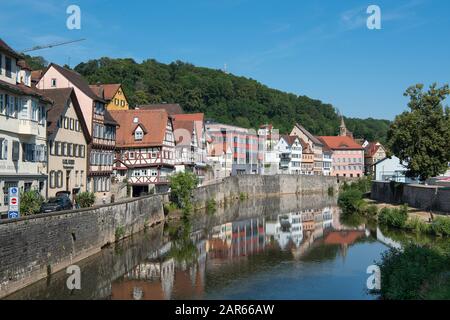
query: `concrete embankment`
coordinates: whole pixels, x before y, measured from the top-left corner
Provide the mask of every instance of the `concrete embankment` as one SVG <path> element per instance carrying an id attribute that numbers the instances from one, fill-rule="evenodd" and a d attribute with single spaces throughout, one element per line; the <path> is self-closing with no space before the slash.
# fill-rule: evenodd
<path id="1" fill-rule="evenodd" d="M 437 186 L 429 186 L 414 184 L 405 184 L 377 181 L 372 182 L 371 199 L 373 200 L 393 204 L 407 204 L 411 207 L 417 208 L 423 210 L 432 210 L 446 213 L 450 213 L 450 189 Z"/>
<path id="2" fill-rule="evenodd" d="M 60 213 L 36 215 L 15 220 L 0 221 L 0 298 L 5 296 L 67 267 L 100 251 L 105 245 L 138 232 L 149 226 L 164 221 L 163 203 L 168 199 L 168 195 L 154 195 L 146 197 L 121 201 L 113 204 L 79 210 Z M 277 176 L 251 176 L 230 177 L 219 183 L 199 188 L 195 190 L 194 200 L 200 207 L 205 205 L 209 199 L 214 199 L 219 205 L 232 198 L 237 199 L 242 195 L 250 199 L 261 197 L 284 195 L 299 195 L 316 194 L 319 198 L 332 188 L 336 191 L 338 187 L 337 179 L 332 177 L 283 175 Z M 284 207 L 288 204 L 272 202 L 277 206 Z"/>
<path id="3" fill-rule="evenodd" d="M 0 221 L 0 297 L 5 296 L 85 258 L 100 251 L 103 246 L 113 242 L 118 238 L 122 238 L 142 230 L 146 227 L 164 220 L 161 196 L 157 195 L 144 198 L 132 199 L 108 205 L 61 213 L 45 214 L 22 218 L 18 220 Z"/>

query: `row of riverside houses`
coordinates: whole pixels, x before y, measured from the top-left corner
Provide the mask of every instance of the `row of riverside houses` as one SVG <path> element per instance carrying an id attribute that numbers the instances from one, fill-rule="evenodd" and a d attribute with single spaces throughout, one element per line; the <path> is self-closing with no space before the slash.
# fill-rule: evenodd
<path id="1" fill-rule="evenodd" d="M 280 135 L 270 124 L 262 125 L 257 132 L 244 128 L 212 122 L 207 122 L 206 126 L 208 135 L 212 138 L 212 142 L 208 144 L 208 163 L 212 168 L 214 179 L 220 179 L 226 176 L 244 174 L 262 174 L 266 175 L 283 174 L 320 175 L 355 178 L 368 174 L 373 174 L 375 164 L 386 157 L 386 151 L 380 143 L 360 140 L 355 140 L 352 133 L 348 130 L 342 117 L 339 136 L 315 136 L 297 122 L 289 135 Z"/>
<path id="2" fill-rule="evenodd" d="M 204 120 L 203 113 L 186 114 L 178 104 L 163 104 L 143 105 L 130 108 L 127 98 L 120 84 L 89 84 L 82 76 L 74 71 L 52 63 L 43 70 L 30 70 L 22 56 L 0 39 L 0 213 L 7 211 L 9 187 L 19 187 L 22 191 L 37 190 L 45 199 L 67 192 L 73 201 L 76 194 L 86 191 L 95 193 L 97 203 L 106 203 L 123 196 L 113 186 L 124 184 L 129 192 L 124 196 L 139 196 L 147 193 L 164 192 L 169 189 L 169 176 L 175 172 L 190 171 L 195 173 L 202 184 L 210 183 L 231 175 L 248 174 L 293 174 L 359 177 L 366 173 L 372 173 L 372 168 L 378 159 L 387 156 L 379 143 L 357 142 L 346 128 L 342 118 L 339 137 L 316 137 L 297 123 L 289 135 L 279 135 L 271 125 L 262 125 L 258 131 Z M 368 166 L 364 169 L 364 160 Z"/>

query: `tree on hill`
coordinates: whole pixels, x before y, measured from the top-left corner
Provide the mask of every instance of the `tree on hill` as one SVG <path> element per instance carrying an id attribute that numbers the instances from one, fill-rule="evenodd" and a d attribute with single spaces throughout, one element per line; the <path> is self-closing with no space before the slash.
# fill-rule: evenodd
<path id="1" fill-rule="evenodd" d="M 317 135 L 334 135 L 338 133 L 340 119 L 333 105 L 323 103 L 305 96 L 299 96 L 270 88 L 254 80 L 225 73 L 221 71 L 200 67 L 178 61 L 168 64 L 164 64 L 152 59 L 137 63 L 131 59 L 118 59 L 102 58 L 82 63 L 75 67 L 76 71 L 83 75 L 90 83 L 112 83 L 121 82 L 131 105 L 150 103 L 180 103 L 186 112 L 204 112 L 207 119 L 211 119 L 229 124 L 236 124 L 250 128 L 257 128 L 260 124 L 271 123 L 283 133 L 289 133 L 297 121 L 313 133 Z M 384 142 L 389 121 L 369 119 L 365 120 L 352 119 L 349 123 L 349 129 L 353 131 L 355 137 L 367 138 Z"/>
<path id="2" fill-rule="evenodd" d="M 42 56 L 34 56 L 26 55 L 25 53 L 24 58 L 28 65 L 32 70 L 39 70 L 44 68 L 47 67 L 48 63 Z"/>
<path id="3" fill-rule="evenodd" d="M 450 93 L 448 84 L 438 88 L 436 84 L 431 85 L 428 91 L 424 92 L 422 83 L 408 88 L 404 94 L 411 99 L 408 104 L 409 110 L 396 117 L 388 132 L 388 138 L 390 149 L 407 167 L 407 176 L 415 178 L 418 177 L 423 181 L 427 179 L 444 173 L 448 168 L 448 162 L 450 162 L 450 149 L 449 145 L 450 137 L 450 109 L 447 107 L 444 108 L 442 103 Z"/>

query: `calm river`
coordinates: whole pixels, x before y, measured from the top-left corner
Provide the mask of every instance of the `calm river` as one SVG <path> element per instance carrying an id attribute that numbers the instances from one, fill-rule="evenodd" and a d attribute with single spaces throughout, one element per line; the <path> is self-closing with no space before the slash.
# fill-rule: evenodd
<path id="1" fill-rule="evenodd" d="M 257 199 L 234 203 L 210 215 L 194 215 L 190 224 L 175 222 L 151 228 L 120 243 L 106 248 L 100 253 L 77 264 L 81 269 L 81 290 L 70 290 L 66 288 L 67 273 L 60 272 L 12 295 L 6 299 L 376 299 L 366 291 L 367 267 L 373 264 L 389 246 L 396 246 L 395 241 L 383 236 L 377 228 L 366 225 L 360 221 L 342 221 L 335 199 L 321 196 L 285 197 L 278 198 Z"/>

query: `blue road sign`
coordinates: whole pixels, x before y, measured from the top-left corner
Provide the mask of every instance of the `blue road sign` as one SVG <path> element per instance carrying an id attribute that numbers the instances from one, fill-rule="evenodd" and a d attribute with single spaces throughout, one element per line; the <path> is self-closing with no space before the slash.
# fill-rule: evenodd
<path id="1" fill-rule="evenodd" d="M 19 212 L 15 211 L 9 211 L 8 214 L 8 218 L 10 219 L 14 219 L 19 218 Z"/>

